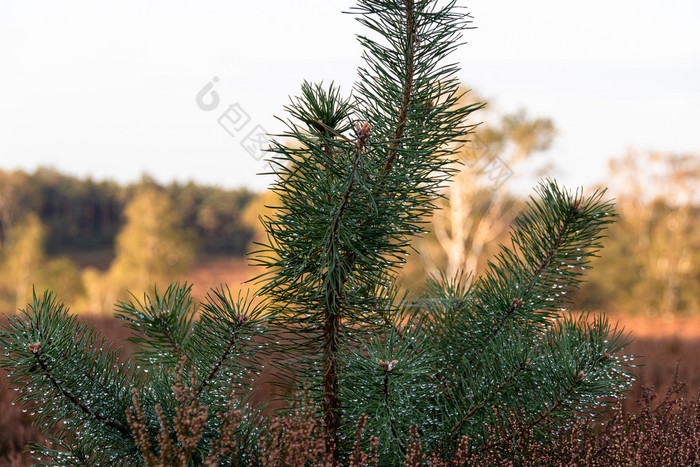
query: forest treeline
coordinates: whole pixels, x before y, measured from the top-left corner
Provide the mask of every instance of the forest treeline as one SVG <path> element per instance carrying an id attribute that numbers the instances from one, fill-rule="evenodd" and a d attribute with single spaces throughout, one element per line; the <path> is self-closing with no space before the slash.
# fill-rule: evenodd
<path id="1" fill-rule="evenodd" d="M 46 229 L 45 249 L 48 254 L 55 255 L 78 251 L 86 252 L 113 248 L 116 236 L 125 223 L 125 208 L 136 194 L 147 188 L 158 190 L 169 197 L 178 211 L 183 227 L 197 239 L 197 247 L 201 252 L 239 256 L 244 254 L 252 233 L 252 227 L 241 221 L 243 211 L 256 194 L 246 189 L 230 189 L 198 185 L 194 183 L 161 185 L 145 175 L 138 183 L 122 185 L 112 181 L 96 181 L 89 178 L 83 179 L 60 173 L 52 169 L 42 168 L 32 173 L 20 171 L 0 171 L 0 246 L 6 242 L 13 227 L 29 213 L 34 213 L 40 218 Z"/>
<path id="2" fill-rule="evenodd" d="M 0 171 L 0 310 L 22 309 L 35 290 L 52 289 L 66 299 L 77 312 L 109 312 L 116 300 L 125 298 L 128 291 L 138 294 L 152 288 L 154 284 L 163 286 L 173 280 L 185 280 L 197 256 L 202 254 L 242 258 L 255 231 L 246 211 L 256 194 L 246 189 L 231 190 L 192 183 L 162 185 L 145 176 L 137 183 L 122 185 L 108 181 L 84 180 L 49 169 L 40 169 L 33 173 L 18 171 Z"/>
<path id="3" fill-rule="evenodd" d="M 130 185 L 72 177 L 46 168 L 34 172 L 0 171 L 0 310 L 12 310 L 25 306 L 33 288 L 54 290 L 79 312 L 109 312 L 127 290 L 139 293 L 174 279 L 187 279 L 198 254 L 243 258 L 264 235 L 258 217 L 272 214 L 270 207 L 278 204 L 274 193 L 203 186 L 194 183 L 162 185 L 147 177 Z M 595 270 L 577 293 L 577 307 L 629 314 L 666 315 L 700 313 L 700 161 L 698 156 L 661 153 L 631 153 L 610 161 L 610 172 L 605 183 L 620 215 L 609 229 L 601 255 L 590 263 Z M 504 117 L 500 124 L 485 125 L 477 133 L 480 143 L 489 148 L 476 156 L 472 148 L 465 148 L 455 178 L 438 203 L 440 208 L 426 225 L 426 234 L 416 242 L 416 252 L 409 256 L 398 280 L 415 297 L 429 275 L 482 272 L 502 243 L 508 243 L 507 232 L 524 200 L 513 196 L 507 185 L 529 164 L 533 154 L 547 147 L 553 130 L 549 121 L 518 115 Z M 494 159 L 505 163 L 515 175 L 502 183 L 494 184 Z M 108 256 L 110 265 L 98 268 L 76 263 L 75 257 Z"/>

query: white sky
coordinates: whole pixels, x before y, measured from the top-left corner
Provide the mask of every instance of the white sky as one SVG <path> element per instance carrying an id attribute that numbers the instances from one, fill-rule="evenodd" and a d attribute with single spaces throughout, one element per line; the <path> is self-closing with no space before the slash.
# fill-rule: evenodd
<path id="1" fill-rule="evenodd" d="M 265 168 L 239 146 L 244 136 L 257 125 L 272 133 L 283 130 L 273 115 L 284 116 L 282 108 L 297 91 L 302 80 L 334 80 L 349 92 L 361 59 L 354 34 L 362 30 L 358 22 L 339 12 L 352 5 L 351 0 L 261 1 L 70 1 L 3 0 L 0 4 L 0 168 L 33 170 L 42 164 L 76 175 L 132 181 L 147 173 L 164 182 L 193 180 L 233 187 L 244 185 L 261 190 L 271 180 L 254 175 Z M 551 117 L 560 132 L 549 154 L 560 168 L 552 174 L 570 185 L 586 185 L 605 179 L 607 158 L 624 154 L 626 148 L 700 153 L 700 27 L 700 2 L 696 0 L 659 1 L 631 0 L 594 0 L 583 3 L 552 0 L 476 0 L 459 2 L 471 11 L 477 29 L 466 32 L 467 44 L 452 58 L 462 64 L 461 80 L 487 98 L 494 109 L 511 112 L 524 107 L 531 116 Z M 231 136 L 216 121 L 235 102 L 252 117 L 245 127 Z M 215 77 L 220 104 L 214 111 L 203 111 L 196 104 L 196 94 Z"/>

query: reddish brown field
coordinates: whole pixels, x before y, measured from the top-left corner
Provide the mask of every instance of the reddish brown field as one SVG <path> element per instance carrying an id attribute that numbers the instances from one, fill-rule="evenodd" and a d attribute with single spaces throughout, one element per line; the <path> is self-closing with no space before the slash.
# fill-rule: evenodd
<path id="1" fill-rule="evenodd" d="M 700 317 L 667 318 L 629 317 L 613 317 L 630 332 L 634 338 L 626 352 L 637 355 L 636 363 L 643 365 L 633 370 L 637 378 L 629 397 L 625 404 L 625 408 L 633 411 L 637 409 L 636 401 L 641 396 L 642 387 L 652 387 L 663 394 L 671 383 L 673 374 L 678 366 L 678 380 L 688 384 L 690 397 L 697 395 L 700 388 L 700 326 Z"/>
<path id="2" fill-rule="evenodd" d="M 204 298 L 208 289 L 219 286 L 226 283 L 234 294 L 239 290 L 244 290 L 250 286 L 243 283 L 259 274 L 258 269 L 247 264 L 246 260 L 239 258 L 233 258 L 213 256 L 199 258 L 192 271 L 187 274 L 185 280 L 193 285 L 193 296 L 200 300 Z"/>

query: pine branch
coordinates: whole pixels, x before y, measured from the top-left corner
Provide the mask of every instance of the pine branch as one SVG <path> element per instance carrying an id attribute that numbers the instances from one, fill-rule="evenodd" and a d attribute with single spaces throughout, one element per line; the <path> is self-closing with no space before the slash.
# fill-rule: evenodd
<path id="1" fill-rule="evenodd" d="M 7 370 L 11 383 L 20 387 L 19 399 L 25 405 L 31 403 L 36 404 L 38 413 L 36 421 L 45 431 L 53 431 L 60 440 L 67 437 L 75 439 L 78 426 L 82 441 L 76 440 L 75 449 L 90 448 L 90 443 L 99 438 L 104 451 L 123 450 L 129 445 L 131 438 L 124 411 L 128 405 L 128 388 L 138 386 L 133 367 L 128 363 L 119 363 L 120 349 L 105 348 L 105 339 L 98 339 L 98 333 L 83 323 L 78 323 L 75 315 L 68 315 L 68 310 L 48 291 L 41 298 L 34 294 L 32 303 L 18 316 L 9 317 L 7 325 L 0 330 L 0 345 L 6 353 L 1 366 Z"/>
<path id="2" fill-rule="evenodd" d="M 341 402 L 339 398 L 339 367 L 338 363 L 339 339 L 344 302 L 343 290 L 346 278 L 342 271 L 334 281 L 331 274 L 335 272 L 337 259 L 331 255 L 327 255 L 326 275 L 323 280 L 324 285 L 332 290 L 322 292 L 325 300 L 323 332 L 324 340 L 322 350 L 323 372 L 323 388 L 322 397 L 323 403 L 324 423 L 328 434 L 327 439 L 328 446 L 340 446 L 339 434 Z M 357 178 L 357 170 L 364 144 L 363 140 L 358 138 L 354 157 L 347 187 L 335 216 L 331 225 L 332 233 L 329 237 L 326 247 L 326 251 L 333 251 L 339 244 L 339 226 Z M 350 256 L 348 263 L 348 269 L 352 271 L 354 256 Z"/>
<path id="3" fill-rule="evenodd" d="M 225 380 L 229 383 L 232 373 L 240 376 L 253 373 L 259 365 L 259 356 L 266 352 L 267 347 L 262 340 L 268 330 L 264 320 L 265 306 L 264 302 L 254 305 L 247 294 L 244 298 L 239 292 L 238 298 L 234 300 L 228 287 L 222 285 L 220 288 L 211 290 L 208 294 L 199 320 L 195 325 L 188 352 L 198 370 L 199 385 L 194 390 L 194 397 L 198 398 L 209 388 Z M 200 342 L 207 342 L 207 346 L 202 346 Z"/>
<path id="4" fill-rule="evenodd" d="M 333 86 L 327 89 L 305 83 L 300 97 L 286 108 L 296 121 L 290 121 L 285 136 L 297 140 L 295 147 L 273 142 L 273 164 L 279 179 L 274 188 L 282 203 L 277 216 L 264 219 L 270 243 L 258 252 L 258 262 L 270 272 L 259 278 L 276 314 L 273 322 L 297 334 L 290 351 L 308 355 L 310 372 L 315 360 L 322 365 L 320 391 L 329 444 L 339 446 L 341 369 L 338 360 L 344 347 L 360 341 L 360 335 L 380 331 L 386 324 L 395 299 L 393 284 L 397 269 L 404 261 L 410 238 L 420 231 L 421 217 L 430 212 L 440 184 L 448 178 L 450 158 L 456 150 L 455 142 L 463 139 L 471 128 L 464 119 L 474 108 L 458 106 L 457 66 L 440 64 L 441 60 L 455 48 L 454 42 L 469 21 L 454 9 L 454 1 L 440 7 L 425 1 L 392 1 L 362 0 L 355 9 L 359 21 L 388 42 L 388 46 L 362 35 L 358 38 L 366 50 L 364 57 L 368 69 L 361 69 L 353 102 L 342 100 Z"/>
<path id="5" fill-rule="evenodd" d="M 124 426 L 111 420 L 103 415 L 93 410 L 84 402 L 79 399 L 66 388 L 61 385 L 51 371 L 47 364 L 41 357 L 40 347 L 35 344 L 30 344 L 30 346 L 34 345 L 36 350 L 29 350 L 35 355 L 37 364 L 46 378 L 50 381 L 55 390 L 59 393 L 74 406 L 82 411 L 84 415 L 99 421 L 103 423 L 107 426 L 116 430 L 126 436 L 130 436 L 130 431 Z"/>
<path id="6" fill-rule="evenodd" d="M 462 417 L 450 430 L 450 433 L 455 433 L 462 425 L 465 421 L 474 416 L 477 412 L 479 410 L 492 400 L 506 388 L 515 378 L 520 373 L 525 370 L 530 363 L 529 359 L 522 362 L 519 366 L 515 368 L 511 374 L 510 374 L 491 390 L 487 396 L 483 398 L 468 411 Z"/>
<path id="7" fill-rule="evenodd" d="M 481 343 L 498 335 L 505 323 L 518 317 L 524 322 L 531 321 L 533 331 L 540 326 L 547 326 L 547 321 L 571 302 L 566 292 L 577 286 L 590 257 L 594 256 L 602 238 L 604 228 L 614 216 L 613 206 L 608 202 L 601 202 L 602 192 L 597 192 L 586 200 L 578 193 L 574 196 L 561 190 L 554 182 L 539 187 L 540 199 L 531 201 L 526 209 L 515 221 L 515 229 L 511 236 L 511 249 L 503 247 L 498 255 L 496 263 L 490 262 L 484 276 L 477 281 L 470 296 L 479 319 L 487 318 L 495 323 L 493 329 L 480 339 Z M 506 312 L 499 312 L 504 306 L 507 302 Z"/>
<path id="8" fill-rule="evenodd" d="M 528 429 L 550 430 L 555 428 L 541 426 L 543 420 L 568 420 L 597 406 L 601 397 L 614 396 L 616 390 L 629 385 L 631 375 L 619 371 L 620 362 L 611 356 L 626 346 L 626 339 L 615 330 L 611 331 L 606 321 L 597 321 L 591 325 L 582 320 L 548 320 L 570 302 L 563 292 L 577 287 L 588 260 L 600 246 L 604 228 L 614 215 L 611 204 L 602 200 L 601 191 L 586 199 L 579 193 L 573 196 L 550 182 L 539 188 L 540 198 L 532 201 L 518 219 L 511 240 L 511 249 L 503 247 L 495 262 L 491 262 L 484 276 L 471 283 L 461 278 L 432 281 L 430 292 L 422 297 L 423 313 L 435 334 L 435 352 L 445 361 L 438 374 L 446 433 L 455 440 L 467 435 L 478 448 L 480 442 L 488 445 L 489 432 L 484 432 L 484 426 L 501 426 L 504 420 L 484 409 L 489 406 L 500 407 L 512 413 L 525 413 L 521 423 Z"/>
<path id="9" fill-rule="evenodd" d="M 395 439 L 399 444 L 403 445 L 401 437 L 395 426 L 393 414 L 392 416 L 389 400 L 389 374 L 391 370 L 390 365 L 393 366 L 393 362 L 387 362 L 381 361 L 380 366 L 383 363 L 385 374 L 383 380 L 382 394 L 383 406 L 389 425 L 391 432 Z M 402 445 L 401 449 L 404 449 Z"/>
<path id="10" fill-rule="evenodd" d="M 404 0 L 405 8 L 406 36 L 407 51 L 405 65 L 405 69 L 401 103 L 399 108 L 395 130 L 390 146 L 392 150 L 382 168 L 385 174 L 390 171 L 397 154 L 397 150 L 400 146 L 406 126 L 410 102 L 413 97 L 412 90 L 413 88 L 415 60 L 415 48 L 418 40 L 415 29 L 414 4 L 414 0 Z"/>
<path id="11" fill-rule="evenodd" d="M 148 367 L 154 367 L 159 365 L 173 367 L 187 355 L 185 349 L 188 345 L 188 340 L 192 329 L 195 310 L 192 306 L 191 291 L 192 285 L 175 283 L 170 284 L 162 296 L 155 287 L 152 296 L 144 295 L 143 302 L 132 295 L 132 299 L 127 302 L 121 301 L 117 303 L 115 316 L 126 321 L 128 326 L 135 333 L 127 339 L 140 347 L 135 357 Z"/>
<path id="12" fill-rule="evenodd" d="M 497 447 L 502 446 L 518 436 L 519 435 L 537 426 L 543 421 L 548 419 L 549 417 L 563 406 L 563 402 L 574 392 L 577 386 L 583 378 L 579 378 L 577 377 L 563 392 L 555 398 L 552 405 L 548 407 L 534 419 L 527 423 L 527 425 L 523 427 L 519 427 L 508 434 L 500 437 L 497 441 L 480 446 L 478 450 L 480 452 L 484 452 Z"/>
<path id="13" fill-rule="evenodd" d="M 392 463 L 391 459 L 404 459 L 407 437 L 413 425 L 431 441 L 437 441 L 435 427 L 441 423 L 435 399 L 440 391 L 434 379 L 437 360 L 431 353 L 430 335 L 423 327 L 424 321 L 403 308 L 391 326 L 387 327 L 384 333 L 375 335 L 367 341 L 363 347 L 350 350 L 343 359 L 345 370 L 343 376 L 343 399 L 353 401 L 344 410 L 344 426 L 347 431 L 362 419 L 363 414 L 373 414 L 366 426 L 368 436 L 377 438 L 386 463 Z"/>

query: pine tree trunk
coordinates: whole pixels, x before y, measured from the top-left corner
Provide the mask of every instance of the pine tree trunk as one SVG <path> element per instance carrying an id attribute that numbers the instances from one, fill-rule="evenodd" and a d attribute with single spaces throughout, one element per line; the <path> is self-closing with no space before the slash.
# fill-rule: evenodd
<path id="1" fill-rule="evenodd" d="M 328 450 L 332 450 L 335 458 L 337 457 L 339 442 L 340 414 L 341 402 L 339 396 L 338 338 L 337 334 L 340 324 L 340 315 L 329 307 L 326 311 L 326 317 L 324 325 L 323 370 L 323 397 L 322 408 L 324 415 L 324 420 L 327 448 Z"/>

